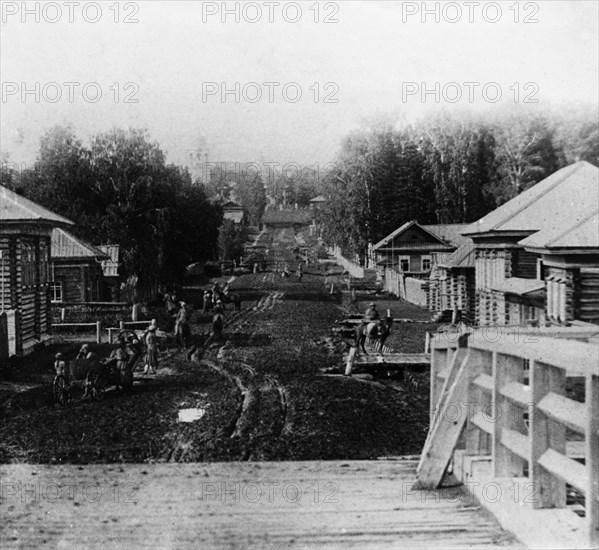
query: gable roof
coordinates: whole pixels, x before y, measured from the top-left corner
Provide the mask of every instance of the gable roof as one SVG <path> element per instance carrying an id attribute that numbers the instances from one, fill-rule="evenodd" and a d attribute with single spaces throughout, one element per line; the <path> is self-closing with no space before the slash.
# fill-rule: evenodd
<path id="1" fill-rule="evenodd" d="M 308 210 L 269 210 L 264 213 L 263 219 L 263 223 L 268 224 L 282 223 L 293 224 L 310 224 L 312 220 L 312 212 Z"/>
<path id="2" fill-rule="evenodd" d="M 597 204 L 599 200 L 599 169 L 584 160 L 556 172 L 469 226 L 463 234 L 473 236 L 497 232 L 533 233 L 552 227 L 563 227 L 564 221 L 571 220 L 581 221 L 597 210 Z"/>
<path id="3" fill-rule="evenodd" d="M 471 224 L 438 224 L 434 225 L 422 225 L 422 227 L 428 230 L 440 238 L 447 243 L 452 245 L 459 246 L 465 243 L 472 242 L 470 238 L 462 235 L 462 232 Z"/>
<path id="4" fill-rule="evenodd" d="M 55 225 L 73 225 L 73 222 L 53 212 L 1 185 L 0 186 L 0 222 L 40 222 L 49 223 Z"/>
<path id="5" fill-rule="evenodd" d="M 421 230 L 429 235 L 438 244 L 424 243 L 405 243 L 401 245 L 402 248 L 423 249 L 437 249 L 439 246 L 444 247 L 449 247 L 450 243 L 446 242 L 443 238 L 434 232 L 431 228 L 446 228 L 450 226 L 446 225 L 420 225 L 417 221 L 413 220 L 405 223 L 373 246 L 373 250 L 377 250 L 384 247 L 413 226 L 417 226 Z M 464 228 L 464 225 L 459 225 L 460 230 Z"/>
<path id="6" fill-rule="evenodd" d="M 317 202 L 321 203 L 322 202 L 326 202 L 327 199 L 326 198 L 324 195 L 320 195 L 310 200 L 309 202 L 313 203 L 317 203 Z"/>
<path id="7" fill-rule="evenodd" d="M 51 258 L 92 258 L 111 259 L 108 255 L 98 248 L 91 245 L 79 239 L 70 233 L 60 228 L 53 228 L 51 238 Z"/>
<path id="8" fill-rule="evenodd" d="M 553 225 L 534 234 L 526 238 L 518 243 L 529 249 L 549 249 L 586 248 L 599 249 L 599 211 L 599 207 L 596 202 L 597 210 L 581 220 L 573 220 L 571 224 L 558 225 Z"/>

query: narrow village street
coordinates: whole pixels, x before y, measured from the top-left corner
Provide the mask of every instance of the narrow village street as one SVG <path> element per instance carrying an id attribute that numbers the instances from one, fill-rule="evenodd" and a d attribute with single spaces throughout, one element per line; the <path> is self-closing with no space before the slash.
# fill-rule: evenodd
<path id="1" fill-rule="evenodd" d="M 332 327 L 351 310 L 363 311 L 372 300 L 396 317 L 412 315 L 421 321 L 398 325 L 388 342 L 395 349 L 421 353 L 426 331 L 432 328 L 426 311 L 400 301 L 365 293 L 357 303 L 349 304 L 349 293 L 339 291 L 340 270 L 314 266 L 306 270 L 301 281 L 293 274 L 288 278 L 272 271 L 242 275 L 230 283 L 233 290 L 243 296 L 242 310 L 235 312 L 229 305 L 224 343 L 210 345 L 188 360 L 186 352 L 173 349 L 161 352 L 159 373 L 154 378 L 137 373 L 132 392 L 109 391 L 101 403 L 77 399 L 65 408 L 51 402 L 49 392 L 50 372 L 44 374 L 45 385 L 33 384 L 35 376 L 18 383 L 32 388 L 5 399 L 0 435 L 4 443 L 1 470 L 3 481 L 0 508 L 4 519 L 0 534 L 2 548 L 252 548 L 442 548 L 447 546 L 521 548 L 519 544 L 459 486 L 450 486 L 441 493 L 414 489 L 417 456 L 425 439 L 428 422 L 428 372 L 414 372 L 402 381 L 360 373 L 348 378 L 333 372 L 343 372 L 345 346 Z M 283 265 L 294 260 L 289 233 L 281 232 L 270 246 L 270 263 Z M 195 311 L 192 328 L 196 343 L 202 343 L 210 316 Z M 189 407 L 203 412 L 194 422 L 178 423 L 178 412 Z M 202 290 L 187 288 L 185 299 L 197 306 Z M 74 343 L 60 349 L 74 352 Z"/>
<path id="2" fill-rule="evenodd" d="M 342 370 L 346 346 L 333 331 L 335 321 L 345 317 L 350 294 L 340 292 L 339 277 L 327 276 L 324 265 L 307 268 L 301 282 L 294 273 L 288 278 L 272 271 L 239 276 L 231 282 L 231 289 L 242 296 L 242 309 L 236 312 L 230 304 L 226 311 L 225 342 L 208 346 L 190 359 L 184 351 L 171 348 L 161 352 L 157 376 L 143 375 L 138 369 L 131 393 L 111 389 L 100 403 L 78 398 L 65 408 L 51 402 L 52 356 L 59 349 L 67 354 L 75 353 L 80 342 L 55 344 L 16 375 L 14 384 L 3 383 L 1 437 L 3 441 L 1 462 L 60 463 L 162 462 L 367 459 L 420 453 L 428 424 L 428 372 L 411 374 L 411 381 L 421 381 L 415 386 L 359 374 L 349 378 L 330 373 Z M 423 351 L 425 332 L 436 326 L 418 322 L 396 326 L 389 341 L 397 351 L 417 353 Z M 407 311 L 425 322 L 429 313 L 404 302 L 358 293 L 359 302 L 352 307 L 363 312 L 373 298 L 396 317 L 405 317 Z M 295 264 L 293 232 L 282 231 L 273 244 L 272 235 L 264 234 L 262 238 L 271 244 L 270 265 Z M 184 298 L 196 308 L 192 318 L 192 332 L 200 344 L 210 327 L 211 314 L 201 315 L 202 289 L 186 288 Z M 200 409 L 201 418 L 188 424 L 177 421 L 180 409 Z M 99 355 L 107 355 L 110 345 L 95 346 Z M 338 282 L 331 295 L 331 282 Z"/>

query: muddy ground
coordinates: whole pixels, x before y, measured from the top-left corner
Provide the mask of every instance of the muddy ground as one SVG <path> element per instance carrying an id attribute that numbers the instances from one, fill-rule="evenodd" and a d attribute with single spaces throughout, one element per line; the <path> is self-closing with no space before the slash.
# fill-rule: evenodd
<path id="1" fill-rule="evenodd" d="M 331 332 L 336 320 L 344 317 L 350 295 L 339 292 L 332 293 L 324 283 L 325 271 L 308 270 L 300 283 L 296 277 L 284 278 L 273 272 L 239 276 L 231 286 L 244 297 L 241 312 L 227 311 L 226 342 L 204 350 L 201 362 L 189 360 L 185 352 L 172 348 L 161 351 L 158 375 L 148 377 L 138 371 L 132 392 L 108 391 L 103 402 L 92 402 L 77 397 L 65 408 L 53 403 L 50 390 L 53 374 L 51 357 L 59 350 L 73 358 L 81 342 L 56 343 L 43 353 L 27 358 L 11 383 L 0 382 L 0 462 L 69 463 L 156 462 L 364 459 L 420 453 L 428 425 L 428 372 L 411 374 L 411 385 L 385 379 L 346 378 L 322 373 L 343 364 L 344 344 Z M 435 330 L 435 325 L 426 324 L 428 312 L 400 301 L 358 294 L 358 303 L 351 306 L 363 311 L 372 299 L 380 303 L 380 310 L 391 308 L 394 316 L 415 318 L 419 322 L 397 325 L 389 341 L 394 351 L 422 353 L 425 332 Z M 178 423 L 178 411 L 183 408 L 204 408 L 204 417 L 192 423 Z M 208 330 L 210 317 L 197 312 L 193 317 L 192 330 L 197 339 Z M 186 289 L 184 299 L 199 306 L 201 289 Z M 294 259 L 282 247 L 270 253 L 281 258 Z M 109 345 L 94 348 L 100 355 L 107 356 Z M 160 317 L 163 326 L 170 320 Z"/>

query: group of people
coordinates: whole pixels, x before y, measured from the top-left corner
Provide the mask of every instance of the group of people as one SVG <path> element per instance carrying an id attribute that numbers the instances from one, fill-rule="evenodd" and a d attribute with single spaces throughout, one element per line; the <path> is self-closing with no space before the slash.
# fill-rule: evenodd
<path id="1" fill-rule="evenodd" d="M 281 276 L 284 278 L 288 278 L 292 275 L 291 274 L 290 268 L 288 264 L 286 264 L 281 272 Z M 300 281 L 300 283 L 303 277 L 303 264 L 299 263 L 296 271 L 296 275 Z"/>
<path id="2" fill-rule="evenodd" d="M 211 290 L 206 290 L 203 294 L 202 313 L 206 313 L 212 311 L 213 315 L 212 324 L 212 329 L 207 341 L 222 341 L 225 319 L 224 314 L 225 308 L 225 301 L 228 299 L 234 303 L 236 308 L 240 308 L 235 295 L 229 296 L 228 284 L 223 287 L 217 282 L 213 285 Z M 181 347 L 187 350 L 187 341 L 191 335 L 189 321 L 190 314 L 186 302 L 180 302 L 179 309 L 173 308 L 173 299 L 171 293 L 165 293 L 165 304 L 167 308 L 175 317 L 175 326 L 174 333 Z"/>

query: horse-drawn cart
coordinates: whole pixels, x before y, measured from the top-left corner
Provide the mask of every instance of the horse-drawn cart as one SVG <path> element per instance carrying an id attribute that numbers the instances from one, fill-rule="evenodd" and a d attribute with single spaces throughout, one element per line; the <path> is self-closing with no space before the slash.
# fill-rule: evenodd
<path id="1" fill-rule="evenodd" d="M 61 363 L 65 366 L 58 368 L 52 386 L 52 390 L 55 401 L 64 407 L 72 400 L 73 390 L 78 388 L 83 389 L 83 396 L 98 401 L 103 400 L 106 389 L 111 386 L 119 387 L 125 390 L 131 389 L 133 385 L 135 363 L 141 355 L 141 346 L 138 340 L 130 341 L 113 351 L 108 359 L 101 360 L 97 357 L 73 360 Z M 127 333 L 134 334 L 130 331 L 123 331 L 119 336 L 124 343 Z"/>

